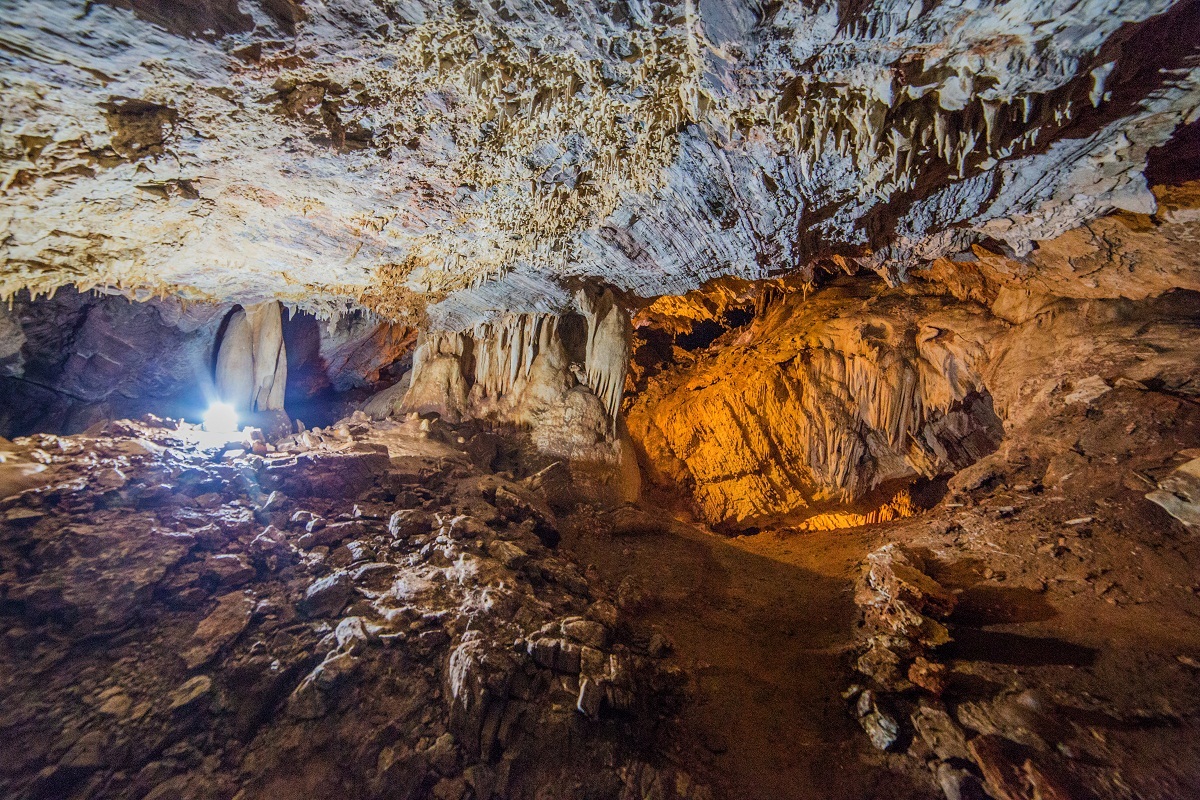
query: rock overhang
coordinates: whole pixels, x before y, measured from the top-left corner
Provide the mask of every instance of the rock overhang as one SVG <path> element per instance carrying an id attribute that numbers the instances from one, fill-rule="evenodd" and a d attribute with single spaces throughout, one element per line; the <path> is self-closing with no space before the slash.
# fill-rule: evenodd
<path id="1" fill-rule="evenodd" d="M 569 306 L 572 282 L 591 279 L 640 297 L 684 293 L 714 278 L 810 274 L 833 255 L 841 268 L 875 270 L 894 284 L 920 263 L 963 252 L 985 237 L 1022 256 L 1041 241 L 1115 209 L 1150 213 L 1156 202 L 1142 175 L 1148 152 L 1197 119 L 1200 97 L 1196 45 L 1200 7 L 1190 2 L 1083 2 L 1065 10 L 1046 2 L 952 4 L 667 3 L 389 3 L 352 0 L 325 3 L 129 2 L 5 2 L 3 85 L 9 111 L 0 136 L 5 170 L 3 295 L 74 284 L 242 303 L 274 297 L 327 316 L 361 305 L 389 318 L 460 330 L 502 313 L 555 311 Z"/>

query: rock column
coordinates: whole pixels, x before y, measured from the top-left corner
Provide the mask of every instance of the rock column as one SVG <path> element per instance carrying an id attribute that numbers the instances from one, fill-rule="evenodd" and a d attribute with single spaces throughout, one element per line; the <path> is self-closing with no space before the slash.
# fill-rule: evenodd
<path id="1" fill-rule="evenodd" d="M 219 397 L 241 412 L 283 411 L 287 373 L 286 354 L 282 332 L 282 317 L 279 303 L 272 301 L 237 310 L 231 316 L 219 348 L 216 367 L 216 386 Z"/>

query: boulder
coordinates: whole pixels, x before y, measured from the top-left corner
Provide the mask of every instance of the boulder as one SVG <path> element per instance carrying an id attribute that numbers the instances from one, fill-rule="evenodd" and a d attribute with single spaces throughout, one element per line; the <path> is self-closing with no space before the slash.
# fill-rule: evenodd
<path id="1" fill-rule="evenodd" d="M 297 608 L 304 616 L 312 618 L 337 616 L 354 595 L 353 577 L 345 572 L 337 572 L 323 578 L 318 579 L 309 586 Z"/>

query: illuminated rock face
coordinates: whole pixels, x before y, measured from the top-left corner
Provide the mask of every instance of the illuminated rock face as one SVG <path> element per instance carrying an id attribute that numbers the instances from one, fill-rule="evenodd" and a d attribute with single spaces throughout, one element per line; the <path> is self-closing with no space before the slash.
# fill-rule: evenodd
<path id="1" fill-rule="evenodd" d="M 1001 430 L 983 380 L 987 341 L 1003 331 L 1003 323 L 968 307 L 946 310 L 939 298 L 917 298 L 866 283 L 823 289 L 810 298 L 796 292 L 768 305 L 737 338 L 699 357 L 693 364 L 661 374 L 634 400 L 629 416 L 631 431 L 652 465 L 654 479 L 690 487 L 698 511 L 711 523 L 744 524 L 817 506 L 854 501 L 879 483 L 921 475 L 931 477 L 963 467 L 996 448 Z"/>
<path id="2" fill-rule="evenodd" d="M 511 314 L 462 332 L 433 331 L 422 334 L 414 354 L 410 385 L 402 399 L 393 399 L 391 389 L 369 404 L 369 410 L 385 416 L 391 406 L 396 414 L 435 414 L 452 423 L 475 418 L 527 432 L 532 447 L 541 455 L 566 459 L 577 481 L 602 500 L 635 500 L 639 490 L 639 477 L 631 445 L 619 413 L 630 349 L 630 320 L 610 292 L 596 294 L 581 290 L 577 297 L 578 311 L 563 315 L 539 314 Z"/>
<path id="3" fill-rule="evenodd" d="M 174 416 L 201 414 L 212 396 L 212 367 L 215 343 L 225 309 L 202 305 L 185 305 L 171 298 L 138 303 L 119 296 L 80 293 L 67 289 L 35 302 L 19 301 L 0 315 L 0 436 L 15 436 L 38 430 L 81 431 L 102 420 L 153 413 Z M 13 344 L 16 348 L 7 359 L 2 356 Z"/>
<path id="4" fill-rule="evenodd" d="M 926 264 L 903 288 L 849 277 L 812 291 L 796 279 L 769 284 L 721 284 L 691 296 L 661 299 L 636 318 L 641 346 L 635 356 L 638 390 L 628 407 L 629 426 L 652 481 L 686 490 L 699 514 L 711 523 L 741 526 L 783 515 L 812 516 L 857 500 L 882 483 L 955 473 L 993 450 L 1007 434 L 1021 439 L 1030 420 L 1044 419 L 1055 403 L 1083 402 L 1073 383 L 1105 392 L 1121 379 L 1195 395 L 1194 326 L 1199 309 L 1196 260 L 1185 252 L 1197 238 L 1196 183 L 1158 191 L 1162 212 L 1153 225 L 1147 217 L 1124 212 L 1048 242 L 1029 259 L 1015 260 L 977 247 L 969 257 Z M 729 308 L 747 308 L 748 321 L 722 334 L 707 348 L 690 352 L 680 347 L 695 326 L 729 318 Z M 654 335 L 676 337 L 672 353 L 659 344 L 660 364 L 644 355 Z"/>
<path id="5" fill-rule="evenodd" d="M 243 412 L 263 411 L 283 410 L 287 373 L 287 362 L 282 330 L 282 318 L 278 302 L 268 302 L 245 309 L 237 309 L 230 315 L 218 352 L 215 370 L 216 389 L 220 398 Z"/>
<path id="6" fill-rule="evenodd" d="M 273 297 L 325 314 L 362 304 L 398 320 L 430 304 L 433 328 L 461 331 L 501 313 L 557 313 L 571 307 L 570 279 L 588 276 L 644 297 L 685 292 L 723 274 L 757 279 L 786 269 L 806 273 L 829 256 L 897 281 L 922 261 L 961 254 L 986 236 L 1018 253 L 1115 208 L 1149 214 L 1156 206 L 1142 175 L 1148 152 L 1197 117 L 1200 72 L 1187 60 L 1200 36 L 1194 2 L 1085 0 L 1065 10 L 1047 0 L 962 4 L 884 0 L 854 4 L 708 0 L 552 3 L 341 0 L 302 2 L 7 0 L 0 37 L 6 120 L 0 132 L 2 295 L 75 283 L 249 304 Z"/>

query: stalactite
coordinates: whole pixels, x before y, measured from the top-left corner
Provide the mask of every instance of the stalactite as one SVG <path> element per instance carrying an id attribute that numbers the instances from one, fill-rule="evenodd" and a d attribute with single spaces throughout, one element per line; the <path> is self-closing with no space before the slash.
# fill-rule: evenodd
<path id="1" fill-rule="evenodd" d="M 624 389 L 625 375 L 630 355 L 631 326 L 628 315 L 620 308 L 610 290 L 594 298 L 584 289 L 577 294 L 577 300 L 588 322 L 585 366 L 588 386 L 604 403 L 615 425 Z"/>

